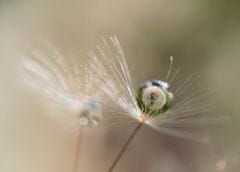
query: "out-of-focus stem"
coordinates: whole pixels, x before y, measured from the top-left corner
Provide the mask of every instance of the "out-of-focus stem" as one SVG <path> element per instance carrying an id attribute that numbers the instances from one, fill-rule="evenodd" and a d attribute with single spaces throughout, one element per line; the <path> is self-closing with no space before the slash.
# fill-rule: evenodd
<path id="1" fill-rule="evenodd" d="M 107 172 L 112 172 L 115 168 L 122 156 L 126 150 L 133 139 L 141 127 L 142 127 L 143 123 L 142 122 L 138 124 L 131 135 L 130 136 L 127 141 L 124 145 L 121 150 L 118 154 L 116 158 L 110 167 Z"/>
<path id="2" fill-rule="evenodd" d="M 73 172 L 77 172 L 78 171 L 79 161 L 80 155 L 80 151 L 82 139 L 83 132 L 83 128 L 80 128 L 79 132 L 78 133 L 76 145 L 75 151 L 74 160 Z"/>

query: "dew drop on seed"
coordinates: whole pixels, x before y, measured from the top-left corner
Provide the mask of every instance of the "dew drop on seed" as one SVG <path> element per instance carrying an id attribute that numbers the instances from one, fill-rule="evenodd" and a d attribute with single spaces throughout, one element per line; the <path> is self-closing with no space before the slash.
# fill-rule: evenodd
<path id="1" fill-rule="evenodd" d="M 82 126 L 88 126 L 89 122 L 87 117 L 80 117 L 80 120 L 79 121 Z"/>

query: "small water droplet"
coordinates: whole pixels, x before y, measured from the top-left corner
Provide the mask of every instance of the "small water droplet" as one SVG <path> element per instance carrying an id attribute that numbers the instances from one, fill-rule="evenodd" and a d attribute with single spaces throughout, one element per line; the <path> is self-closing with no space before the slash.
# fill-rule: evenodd
<path id="1" fill-rule="evenodd" d="M 80 120 L 79 121 L 82 126 L 88 126 L 89 122 L 89 121 L 87 117 L 80 117 Z"/>

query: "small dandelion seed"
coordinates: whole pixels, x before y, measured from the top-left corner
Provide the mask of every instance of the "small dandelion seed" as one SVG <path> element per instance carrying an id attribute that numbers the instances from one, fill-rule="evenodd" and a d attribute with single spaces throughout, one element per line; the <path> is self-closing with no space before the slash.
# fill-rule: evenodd
<path id="1" fill-rule="evenodd" d="M 23 78 L 25 83 L 32 88 L 49 99 L 54 103 L 60 108 L 69 111 L 68 117 L 71 118 L 71 114 L 77 121 L 74 122 L 73 125 L 79 125 L 83 121 L 78 121 L 83 117 L 88 119 L 88 126 L 94 126 L 100 122 L 102 114 L 102 107 L 100 103 L 100 94 L 93 84 L 92 79 L 93 79 L 91 74 L 88 70 L 87 66 L 82 66 L 80 62 L 76 57 L 72 56 L 70 58 L 64 57 L 64 55 L 48 41 L 46 41 L 46 45 L 50 52 L 50 54 L 39 50 L 33 50 L 30 55 L 25 55 L 22 63 L 24 68 L 23 72 L 24 76 Z"/>
<path id="2" fill-rule="evenodd" d="M 76 149 L 76 153 L 74 161 L 74 172 L 78 172 L 78 163 L 80 152 L 80 147 L 82 139 L 83 133 L 83 128 L 97 126 L 102 118 L 102 105 L 98 102 L 100 102 L 100 93 L 96 89 L 92 81 L 92 74 L 87 70 L 88 68 L 87 66 L 83 67 L 80 63 L 79 59 L 74 56 L 66 57 L 56 48 L 48 41 L 46 41 L 47 48 L 51 54 L 47 54 L 47 53 L 40 50 L 33 50 L 30 55 L 25 55 L 22 63 L 24 68 L 23 73 L 24 78 L 24 82 L 29 86 L 48 99 L 60 109 L 66 111 L 67 111 L 66 116 L 62 121 L 69 126 L 77 129 L 78 133 Z M 56 116 L 57 120 L 61 118 L 61 116 Z"/>
<path id="3" fill-rule="evenodd" d="M 174 136 L 203 142 L 206 142 L 210 140 L 210 136 L 198 134 L 187 129 L 203 127 L 207 125 L 217 124 L 216 120 L 206 116 L 202 115 L 204 109 L 207 112 L 208 108 L 201 109 L 203 105 L 198 103 L 203 100 L 198 97 L 186 97 L 179 100 L 186 92 L 188 87 L 192 85 L 194 76 L 192 73 L 174 92 L 170 91 L 170 87 L 172 85 L 180 70 L 178 67 L 171 79 L 171 74 L 173 63 L 173 56 L 170 57 L 170 63 L 165 81 L 157 79 L 148 81 L 139 87 L 137 91 L 134 89 L 131 76 L 123 50 L 116 36 L 114 36 L 108 41 L 101 37 L 101 43 L 97 45 L 97 53 L 91 52 L 87 53 L 90 58 L 89 65 L 89 69 L 95 76 L 96 85 L 101 85 L 100 89 L 115 103 L 121 107 L 126 112 L 125 115 L 134 119 L 139 122 L 135 129 L 125 144 L 108 170 L 108 172 L 112 172 L 130 143 L 131 141 L 143 125 L 146 125 L 160 132 Z"/>

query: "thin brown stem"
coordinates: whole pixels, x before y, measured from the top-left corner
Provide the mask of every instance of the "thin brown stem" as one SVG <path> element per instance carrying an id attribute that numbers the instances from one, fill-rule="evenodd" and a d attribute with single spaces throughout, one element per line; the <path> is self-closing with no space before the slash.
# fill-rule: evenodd
<path id="1" fill-rule="evenodd" d="M 112 172 L 115 168 L 122 156 L 126 150 L 133 139 L 141 127 L 142 127 L 143 123 L 142 122 L 138 124 L 131 135 L 130 136 L 127 141 L 124 145 L 121 150 L 118 154 L 116 158 L 110 167 L 107 172 Z"/>
<path id="2" fill-rule="evenodd" d="M 77 172 L 78 170 L 79 161 L 80 155 L 80 150 L 82 139 L 83 132 L 83 128 L 82 127 L 79 131 L 77 138 L 76 148 L 75 152 L 74 161 L 73 172 Z"/>

